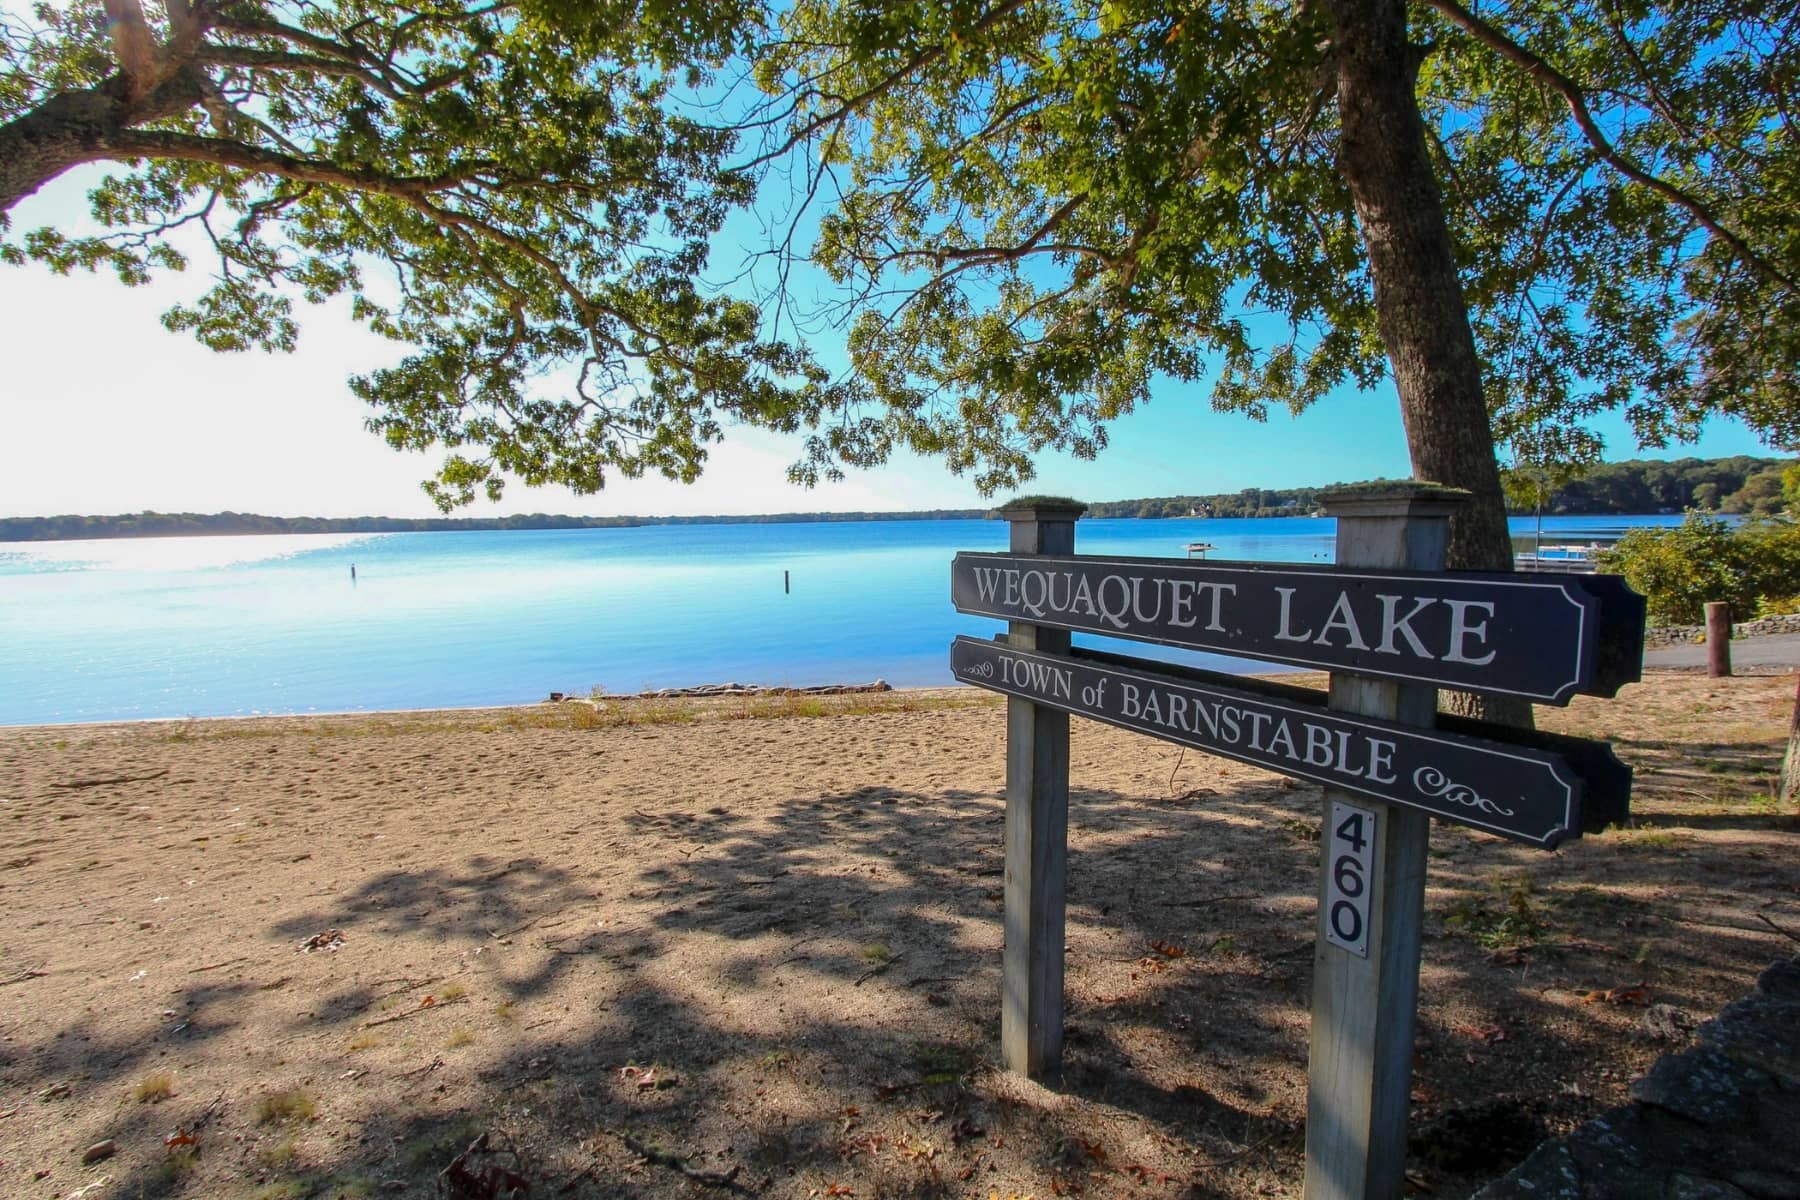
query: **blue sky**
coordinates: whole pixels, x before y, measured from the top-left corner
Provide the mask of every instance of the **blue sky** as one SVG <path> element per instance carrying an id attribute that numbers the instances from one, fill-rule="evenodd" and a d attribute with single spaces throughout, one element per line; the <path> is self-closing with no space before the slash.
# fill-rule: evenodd
<path id="1" fill-rule="evenodd" d="M 393 452 L 362 427 L 366 409 L 345 386 L 350 374 L 392 361 L 404 351 L 355 327 L 342 305 L 304 310 L 301 348 L 295 355 L 217 355 L 161 328 L 157 315 L 204 285 L 201 268 L 137 289 L 124 289 L 108 276 L 59 278 L 34 268 L 0 268 L 0 354 L 6 365 L 9 434 L 0 444 L 0 516 L 157 510 L 251 511 L 282 515 L 433 515 L 418 482 L 432 470 L 432 459 Z M 1210 410 L 1205 385 L 1165 385 L 1147 407 L 1110 427 L 1112 446 L 1091 464 L 1047 454 L 1030 489 L 1096 500 L 1321 484 L 1410 474 L 1396 401 L 1390 388 L 1337 395 L 1296 418 L 1278 411 L 1264 424 Z M 620 480 L 595 497 L 512 485 L 502 504 L 477 504 L 465 513 L 695 514 L 972 507 L 987 503 L 967 480 L 953 477 L 940 464 L 908 457 L 811 492 L 785 483 L 784 469 L 797 455 L 797 441 L 757 431 L 729 429 L 699 484 L 684 486 L 657 479 Z M 48 187 L 13 212 L 16 231 L 79 215 L 91 173 L 73 173 Z M 1658 457 L 1773 453 L 1736 422 L 1714 422 L 1698 444 L 1654 453 Z M 1622 420 L 1600 421 L 1611 459 L 1641 456 Z"/>

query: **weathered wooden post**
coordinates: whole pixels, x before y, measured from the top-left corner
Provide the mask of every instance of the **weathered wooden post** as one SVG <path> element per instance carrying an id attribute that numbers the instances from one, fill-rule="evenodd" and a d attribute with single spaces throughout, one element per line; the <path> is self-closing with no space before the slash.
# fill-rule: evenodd
<path id="1" fill-rule="evenodd" d="M 1069 745 L 1069 714 L 1016 696 L 1008 698 L 1006 771 L 1003 986 L 1001 1032 L 1002 1056 L 1008 1069 L 1051 1084 L 1060 1080 L 1063 1036 L 1065 896 Z M 1016 554 L 1073 554 L 1075 523 L 1086 506 L 1070 500 L 1036 498 L 1015 503 L 999 510 L 1010 523 L 1010 551 Z M 1070 648 L 1069 632 L 1014 620 L 1007 625 L 1009 646 L 1064 655 Z"/>
<path id="2" fill-rule="evenodd" d="M 1429 816 L 1418 809 L 1380 803 L 1329 787 L 1324 792 L 1320 897 L 1314 962 L 1304 1200 L 1384 1200 L 1401 1195 L 1404 1173 Z M 1337 517 L 1336 560 L 1339 568 L 1394 568 L 1435 572 L 1444 570 L 1448 516 L 1467 500 L 1467 493 L 1426 483 L 1362 488 L 1321 497 L 1325 513 Z M 1436 687 L 1332 672 L 1330 709 L 1424 727 L 1435 723 Z M 1471 630 L 1481 615 L 1466 614 Z"/>
<path id="3" fill-rule="evenodd" d="M 1727 602 L 1707 602 L 1704 606 L 1704 615 L 1707 645 L 1708 672 L 1711 677 L 1729 677 L 1732 673 L 1730 657 L 1731 618 L 1730 607 Z"/>

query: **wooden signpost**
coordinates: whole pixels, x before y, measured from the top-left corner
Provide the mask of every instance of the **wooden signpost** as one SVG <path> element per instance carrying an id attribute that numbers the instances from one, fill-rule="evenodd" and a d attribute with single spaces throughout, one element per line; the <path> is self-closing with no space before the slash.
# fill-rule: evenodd
<path id="1" fill-rule="evenodd" d="M 1008 1068 L 1047 1082 L 1060 1077 L 1069 713 L 1073 713 L 1325 785 L 1309 1075 L 1305 1197 L 1309 1200 L 1387 1200 L 1402 1189 L 1429 820 L 1434 816 L 1544 848 L 1625 818 L 1631 773 L 1600 743 L 1494 727 L 1436 714 L 1439 685 L 1564 705 L 1575 693 L 1610 695 L 1640 675 L 1645 603 L 1613 576 L 1549 577 L 1443 571 L 1447 519 L 1467 494 L 1429 484 L 1370 486 L 1324 497 L 1325 512 L 1339 518 L 1335 567 L 1079 557 L 1072 552 L 1080 504 L 1048 500 L 1009 507 L 1010 554 L 958 554 L 951 572 L 956 608 L 1010 621 L 1002 641 L 957 638 L 951 653 L 957 679 L 1008 695 L 1002 1050 Z M 1072 629 L 1331 670 L 1329 695 L 1070 647 Z"/>

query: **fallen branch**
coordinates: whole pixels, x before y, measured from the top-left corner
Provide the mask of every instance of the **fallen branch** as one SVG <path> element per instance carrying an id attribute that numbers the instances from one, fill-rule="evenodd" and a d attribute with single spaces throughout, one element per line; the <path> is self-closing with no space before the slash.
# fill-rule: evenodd
<path id="1" fill-rule="evenodd" d="M 200 1130 L 223 1108 L 225 1101 L 225 1095 L 222 1091 L 210 1102 L 205 1110 L 193 1123 L 188 1132 L 196 1133 Z"/>
<path id="2" fill-rule="evenodd" d="M 811 955 L 794 953 L 772 964 L 769 969 L 773 970 L 790 963 L 809 960 Z M 797 951 L 800 947 L 820 940 L 822 935 L 814 935 L 791 942 L 787 948 L 791 951 Z"/>
<path id="3" fill-rule="evenodd" d="M 1646 909 L 1645 915 L 1662 920 L 1672 925 L 1688 925 L 1702 928 L 1761 934 L 1761 930 L 1754 925 L 1725 921 L 1711 921 L 1692 916 L 1683 915 L 1679 916 L 1666 914 Z M 1786 936 L 1791 937 L 1797 936 L 1775 925 L 1761 914 L 1754 914 L 1761 920 Z"/>
<path id="4" fill-rule="evenodd" d="M 248 957 L 240 957 L 229 960 L 204 965 L 191 969 L 189 973 L 202 973 L 250 961 Z"/>
<path id="5" fill-rule="evenodd" d="M 1170 901 L 1160 902 L 1161 906 L 1171 907 L 1194 908 L 1208 906 L 1213 904 L 1241 900 L 1256 899 L 1260 897 L 1261 893 L 1240 893 L 1222 895 L 1194 900 L 1182 901 Z"/>
<path id="6" fill-rule="evenodd" d="M 225 1095 L 222 1091 L 210 1102 L 205 1110 L 189 1124 L 178 1124 L 175 1133 L 164 1139 L 165 1146 L 172 1150 L 179 1147 L 198 1147 L 198 1135 L 223 1106 L 225 1101 Z"/>
<path id="7" fill-rule="evenodd" d="M 1757 913 L 1757 918 L 1774 931 L 1800 944 L 1800 935 L 1779 925 L 1763 914 Z"/>
<path id="8" fill-rule="evenodd" d="M 0 980 L 0 986 L 9 986 L 37 978 L 45 977 L 48 973 L 40 970 L 27 970 L 20 974 L 5 980 Z"/>
<path id="9" fill-rule="evenodd" d="M 459 998 L 441 1001 L 434 1001 L 430 1004 L 424 1004 L 391 1016 L 376 1019 L 364 1023 L 362 1028 L 371 1028 L 407 1019 L 421 1013 L 434 1011 L 455 1005 L 467 1003 L 466 998 Z"/>
<path id="10" fill-rule="evenodd" d="M 691 1181 L 707 1186 L 722 1188 L 742 1195 L 757 1195 L 755 1191 L 735 1181 L 741 1169 L 741 1164 L 735 1165 L 727 1172 L 722 1173 L 699 1170 L 689 1166 L 683 1157 L 645 1145 L 628 1133 L 620 1133 L 620 1137 L 626 1147 L 647 1162 L 676 1171 Z"/>
<path id="11" fill-rule="evenodd" d="M 488 1197 L 524 1195 L 530 1188 L 521 1158 L 506 1135 L 483 1132 L 438 1175 L 436 1193 L 451 1200 L 475 1200 Z M 490 1148 L 491 1138 L 496 1144 Z"/>
<path id="12" fill-rule="evenodd" d="M 146 781 L 163 777 L 170 773 L 167 768 L 142 775 L 85 779 L 49 784 L 53 788 L 72 790 L 101 786 Z"/>
<path id="13" fill-rule="evenodd" d="M 585 1180 L 593 1179 L 597 1180 L 597 1164 L 589 1164 L 574 1174 L 556 1190 L 560 1193 L 566 1193 L 573 1190 L 580 1183 Z"/>
<path id="14" fill-rule="evenodd" d="M 366 1008 L 371 1005 L 378 1004 L 394 996 L 400 995 L 445 981 L 447 977 L 437 976 L 415 981 L 402 976 L 374 981 L 368 986 L 373 987 L 393 983 L 405 985 L 373 997 L 360 1007 Z"/>
<path id="15" fill-rule="evenodd" d="M 563 956 L 578 956 L 598 952 L 601 948 L 600 946 L 583 944 L 572 949 L 546 944 L 546 948 L 553 954 Z"/>
<path id="16" fill-rule="evenodd" d="M 491 938 L 502 941 L 533 928 L 548 920 L 565 912 L 577 902 L 571 902 L 549 912 L 545 913 L 511 929 L 501 932 L 485 929 Z"/>
<path id="17" fill-rule="evenodd" d="M 416 1069 L 399 1073 L 399 1078 L 409 1078 L 426 1075 L 442 1068 L 446 1065 L 443 1057 L 435 1057 L 426 1064 Z"/>
<path id="18" fill-rule="evenodd" d="M 860 986 L 869 979 L 884 973 L 903 959 L 905 955 L 896 955 L 860 975 L 852 986 Z"/>
<path id="19" fill-rule="evenodd" d="M 1273 1132 L 1233 1153 L 1222 1157 L 1194 1162 L 1189 1165 L 1202 1168 L 1223 1166 L 1237 1162 L 1272 1142 L 1283 1130 L 1278 1129 Z"/>

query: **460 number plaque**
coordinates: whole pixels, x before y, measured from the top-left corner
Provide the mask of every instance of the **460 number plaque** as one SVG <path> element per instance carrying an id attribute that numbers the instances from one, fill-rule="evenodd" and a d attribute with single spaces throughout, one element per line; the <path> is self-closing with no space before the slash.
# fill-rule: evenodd
<path id="1" fill-rule="evenodd" d="M 1329 806 L 1326 839 L 1325 927 L 1327 941 L 1358 957 L 1367 958 L 1371 879 L 1376 835 L 1377 812 L 1334 797 Z"/>

